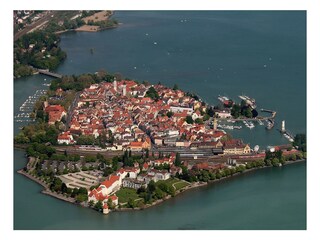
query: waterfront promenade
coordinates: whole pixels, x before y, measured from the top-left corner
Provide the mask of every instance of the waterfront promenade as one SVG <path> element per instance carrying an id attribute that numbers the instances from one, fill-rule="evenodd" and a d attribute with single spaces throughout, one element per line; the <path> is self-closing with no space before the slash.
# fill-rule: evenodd
<path id="1" fill-rule="evenodd" d="M 49 187 L 50 187 L 49 185 L 37 178 L 24 171 L 23 169 L 19 170 L 16 172 L 34 181 L 44 187 L 45 188 L 41 191 L 42 193 L 56 198 L 70 203 L 76 203 L 75 199 L 70 197 L 67 197 L 62 194 L 59 194 L 51 191 Z"/>

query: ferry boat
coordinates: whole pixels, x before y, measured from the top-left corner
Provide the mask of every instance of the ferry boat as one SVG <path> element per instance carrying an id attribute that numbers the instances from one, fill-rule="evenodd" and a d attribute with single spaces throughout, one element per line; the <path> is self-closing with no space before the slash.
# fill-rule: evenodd
<path id="1" fill-rule="evenodd" d="M 245 95 L 239 95 L 239 98 L 243 100 L 254 109 L 256 108 L 256 104 L 255 99 L 249 97 Z"/>
<path id="2" fill-rule="evenodd" d="M 218 98 L 223 104 L 225 101 L 229 101 L 231 99 L 227 98 L 229 97 L 223 96 L 218 95 Z"/>

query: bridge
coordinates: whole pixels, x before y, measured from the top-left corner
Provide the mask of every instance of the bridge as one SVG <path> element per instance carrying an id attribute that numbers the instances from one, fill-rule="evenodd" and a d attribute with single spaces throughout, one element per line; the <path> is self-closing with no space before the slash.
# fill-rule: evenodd
<path id="1" fill-rule="evenodd" d="M 45 69 L 38 69 L 39 74 L 41 74 L 57 78 L 62 78 L 62 75 L 57 73 L 50 72 L 49 70 Z"/>

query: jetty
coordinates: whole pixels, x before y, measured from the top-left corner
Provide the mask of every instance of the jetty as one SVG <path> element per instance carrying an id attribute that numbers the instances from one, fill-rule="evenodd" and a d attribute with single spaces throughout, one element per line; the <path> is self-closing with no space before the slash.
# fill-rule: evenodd
<path id="1" fill-rule="evenodd" d="M 275 118 L 277 112 L 272 110 L 266 109 L 260 109 L 261 112 L 267 112 L 272 114 L 273 115 L 269 118 Z"/>

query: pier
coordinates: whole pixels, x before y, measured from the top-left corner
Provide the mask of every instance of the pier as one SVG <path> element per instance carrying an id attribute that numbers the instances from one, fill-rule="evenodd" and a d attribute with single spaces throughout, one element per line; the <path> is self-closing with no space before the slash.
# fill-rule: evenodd
<path id="1" fill-rule="evenodd" d="M 38 69 L 38 73 L 41 74 L 57 78 L 62 78 L 62 75 L 57 73 L 50 72 L 49 70 L 45 69 Z"/>
<path id="2" fill-rule="evenodd" d="M 264 109 L 260 109 L 261 112 L 267 112 L 272 114 L 273 115 L 269 118 L 275 118 L 277 112 L 272 110 Z"/>

